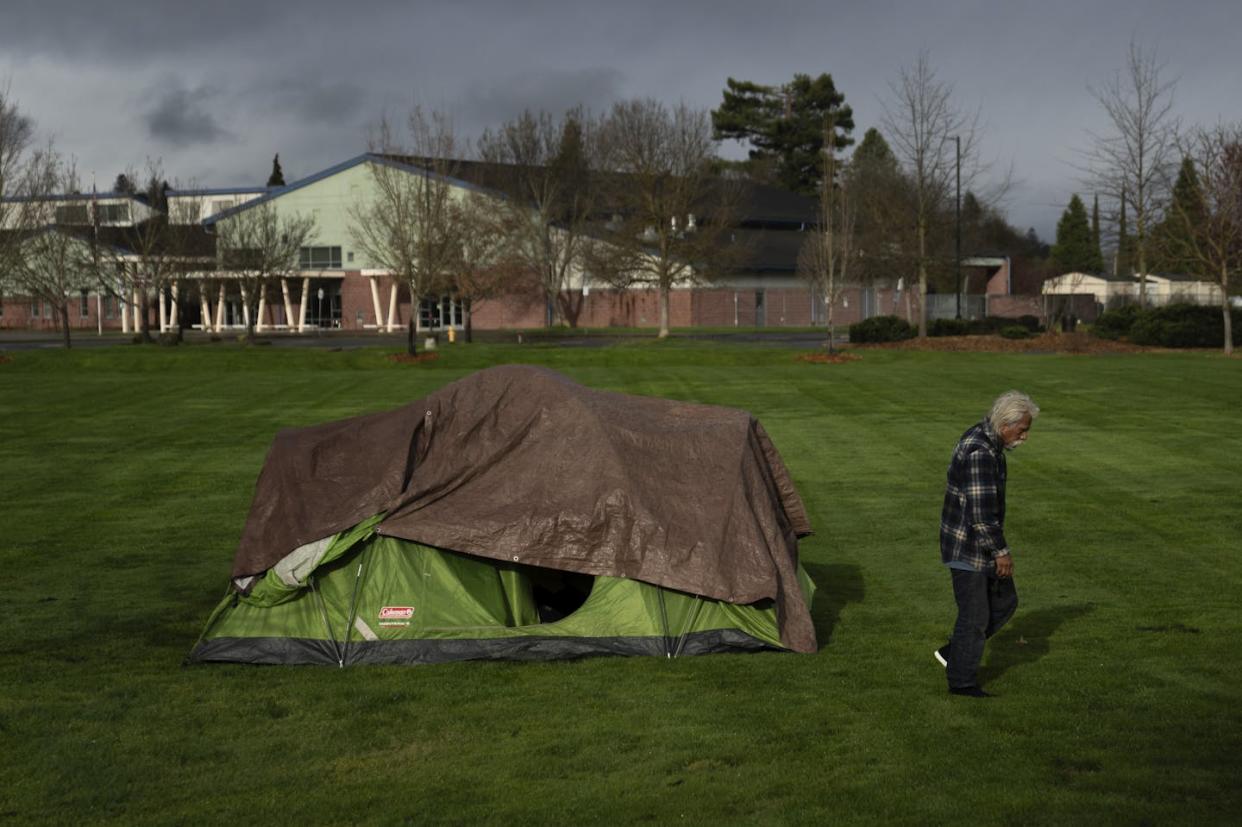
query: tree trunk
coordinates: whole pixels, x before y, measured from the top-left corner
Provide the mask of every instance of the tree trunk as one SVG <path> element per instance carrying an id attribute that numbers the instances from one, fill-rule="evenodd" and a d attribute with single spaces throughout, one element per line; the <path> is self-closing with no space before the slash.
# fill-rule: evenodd
<path id="1" fill-rule="evenodd" d="M 149 300 L 144 286 L 138 290 L 139 313 L 140 319 L 140 332 L 143 343 L 151 344 L 153 341 L 150 331 L 149 312 Z"/>
<path id="2" fill-rule="evenodd" d="M 827 327 L 828 331 L 827 344 L 828 353 L 834 353 L 834 332 L 833 309 L 833 302 L 831 296 L 831 287 L 827 301 Z"/>
<path id="3" fill-rule="evenodd" d="M 660 326 L 658 336 L 661 339 L 669 337 L 669 300 L 670 288 L 661 285 L 659 295 L 659 302 Z"/>
<path id="4" fill-rule="evenodd" d="M 918 269 L 919 310 L 918 331 L 918 338 L 927 338 L 927 311 L 926 307 L 927 285 L 926 256 L 926 223 L 920 219 L 918 229 L 918 254 L 919 258 Z"/>
<path id="5" fill-rule="evenodd" d="M 71 349 L 71 338 L 68 306 L 67 302 L 62 301 L 57 310 L 60 317 L 63 334 L 64 345 L 66 349 Z"/>
<path id="6" fill-rule="evenodd" d="M 1224 338 L 1223 351 L 1227 357 L 1233 354 L 1231 311 L 1228 290 L 1228 268 L 1223 262 L 1221 268 L 1221 283 Z"/>
<path id="7" fill-rule="evenodd" d="M 467 344 L 472 343 L 472 299 L 466 297 L 463 301 L 464 329 L 464 340 Z"/>
<path id="8" fill-rule="evenodd" d="M 412 307 L 407 326 L 407 355 L 417 355 L 417 314 Z"/>

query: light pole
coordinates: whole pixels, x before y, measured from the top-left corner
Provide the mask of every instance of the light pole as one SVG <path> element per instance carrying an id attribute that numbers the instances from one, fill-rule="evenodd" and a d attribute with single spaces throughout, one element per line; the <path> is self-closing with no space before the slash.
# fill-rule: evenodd
<path id="1" fill-rule="evenodd" d="M 317 296 L 318 302 L 316 331 L 317 335 L 321 334 L 323 321 L 322 312 L 322 303 L 325 293 L 323 288 L 319 287 L 317 291 Z"/>
<path id="2" fill-rule="evenodd" d="M 956 235 L 955 240 L 956 292 L 956 317 L 959 321 L 962 316 L 961 234 L 961 203 L 960 180 L 960 163 L 961 159 L 960 142 L 960 136 L 954 136 L 955 146 L 956 201 L 955 208 Z"/>

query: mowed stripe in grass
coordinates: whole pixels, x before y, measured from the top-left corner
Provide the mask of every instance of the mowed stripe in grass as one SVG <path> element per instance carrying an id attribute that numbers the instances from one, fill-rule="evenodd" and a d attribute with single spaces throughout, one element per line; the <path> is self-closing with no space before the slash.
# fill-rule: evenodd
<path id="1" fill-rule="evenodd" d="M 789 350 L 636 340 L 605 348 L 479 345 L 444 349 L 435 363 L 391 364 L 380 351 L 294 351 L 206 346 L 18 354 L 0 369 L 0 497 L 4 504 L 0 611 L 0 820 L 162 823 L 233 819 L 356 823 L 673 821 L 766 823 L 944 821 L 968 812 L 982 821 L 1227 822 L 1239 811 L 1242 744 L 1237 483 L 1242 364 L 1202 354 L 1111 357 L 864 352 L 862 360 L 839 365 L 798 364 Z M 466 663 L 424 668 L 303 669 L 178 666 L 222 591 L 258 469 L 275 430 L 398 406 L 481 366 L 516 361 L 549 365 L 593 387 L 745 408 L 762 420 L 798 482 L 817 533 L 803 543 L 803 559 L 820 586 L 813 612 L 822 647 L 818 654 L 658 659 L 598 659 L 569 663 Z M 1011 626 L 992 642 L 982 675 L 1001 697 L 983 704 L 948 697 L 930 652 L 947 634 L 954 608 L 935 545 L 944 470 L 956 437 L 1009 386 L 1028 390 L 1045 409 L 1028 444 L 1010 456 L 1010 526 L 1023 605 Z"/>

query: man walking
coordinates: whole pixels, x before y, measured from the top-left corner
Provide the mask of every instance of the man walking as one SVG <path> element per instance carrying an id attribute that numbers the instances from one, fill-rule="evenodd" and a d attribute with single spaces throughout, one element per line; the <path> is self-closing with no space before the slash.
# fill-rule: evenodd
<path id="1" fill-rule="evenodd" d="M 990 697 L 978 685 L 977 673 L 986 641 L 1012 617 L 1018 602 L 1013 580 L 1013 556 L 1004 536 L 1006 461 L 1004 453 L 1025 442 L 1032 423 L 1040 409 L 1029 396 L 1017 391 L 1008 391 L 996 399 L 987 417 L 963 433 L 950 460 L 939 536 L 942 561 L 950 570 L 958 614 L 950 642 L 934 652 L 936 658 L 946 669 L 950 694 L 974 697 Z"/>

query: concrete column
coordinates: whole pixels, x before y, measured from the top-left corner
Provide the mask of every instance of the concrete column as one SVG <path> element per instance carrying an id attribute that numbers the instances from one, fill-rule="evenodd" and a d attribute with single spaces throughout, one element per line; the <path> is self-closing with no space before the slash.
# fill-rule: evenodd
<path id="1" fill-rule="evenodd" d="M 215 327 L 216 332 L 222 331 L 226 301 L 226 284 L 222 281 L 219 286 L 217 306 L 216 308 Z"/>
<path id="2" fill-rule="evenodd" d="M 133 291 L 133 302 L 132 306 L 134 330 L 136 333 L 141 332 L 142 328 L 141 321 L 141 313 L 146 309 L 142 307 L 142 300 L 144 297 L 140 296 L 141 291 L 136 287 Z"/>
<path id="3" fill-rule="evenodd" d="M 117 296 L 117 300 L 119 304 L 122 328 L 122 333 L 129 333 L 130 327 L 130 311 L 128 303 L 126 302 L 122 293 L 118 291 Z"/>
<path id="4" fill-rule="evenodd" d="M 281 286 L 283 301 L 285 323 L 286 329 L 292 329 L 294 325 L 290 292 L 287 278 L 281 277 Z"/>
<path id="5" fill-rule="evenodd" d="M 249 299 L 248 293 L 244 284 L 240 285 L 240 291 L 243 314 L 243 322 L 249 329 L 251 322 L 248 298 Z"/>
<path id="6" fill-rule="evenodd" d="M 257 311 L 256 332 L 263 332 L 265 325 L 266 297 L 266 285 L 262 283 L 259 287 L 259 299 Z"/>
<path id="7" fill-rule="evenodd" d="M 175 329 L 178 327 L 179 313 L 179 304 L 180 282 L 181 281 L 177 280 L 173 282 L 171 289 L 171 305 L 169 315 L 170 319 L 169 324 L 169 329 Z"/>
<path id="8" fill-rule="evenodd" d="M 398 286 L 395 280 L 391 286 L 389 301 L 387 329 L 390 333 L 396 329 L 396 312 L 398 292 Z"/>
<path id="9" fill-rule="evenodd" d="M 377 330 L 382 330 L 382 315 L 378 287 L 378 278 L 372 275 L 369 279 Z"/>
<path id="10" fill-rule="evenodd" d="M 159 308 L 159 329 L 161 333 L 167 332 L 168 326 L 168 315 L 164 291 L 162 288 L 156 290 L 156 295 Z"/>
<path id="11" fill-rule="evenodd" d="M 303 332 L 305 328 L 305 324 L 308 304 L 310 285 L 310 281 L 309 277 L 304 277 L 302 281 L 302 289 L 297 328 L 299 332 Z"/>

